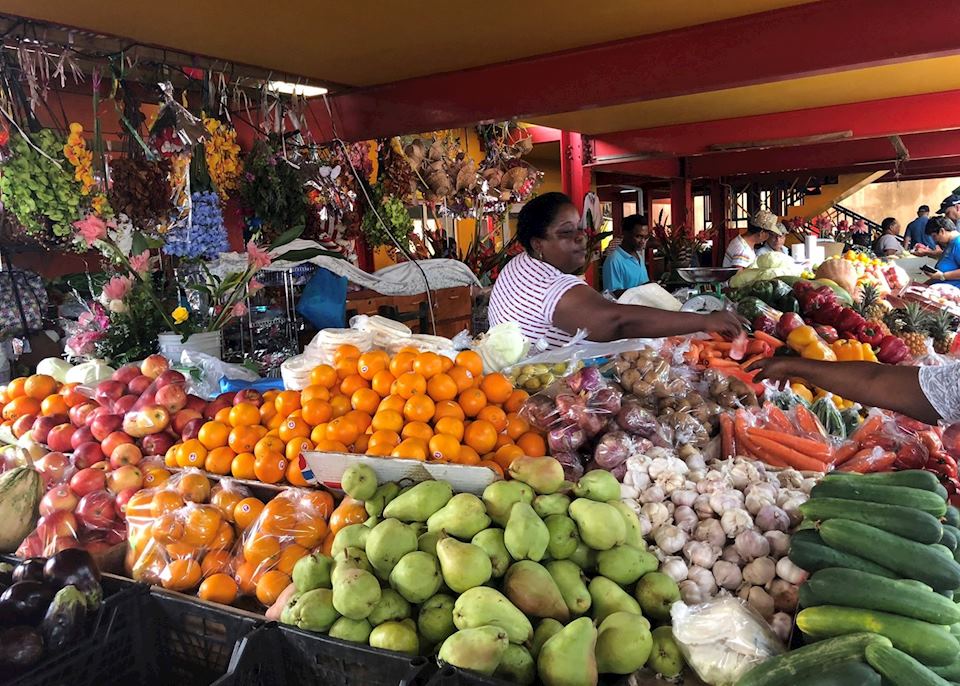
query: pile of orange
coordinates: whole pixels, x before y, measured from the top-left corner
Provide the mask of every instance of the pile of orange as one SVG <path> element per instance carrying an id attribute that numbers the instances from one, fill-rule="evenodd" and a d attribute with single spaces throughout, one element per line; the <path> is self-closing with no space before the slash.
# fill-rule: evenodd
<path id="1" fill-rule="evenodd" d="M 368 455 L 485 466 L 502 475 L 515 457 L 546 455 L 546 442 L 518 413 L 528 394 L 515 388 L 503 374 L 484 375 L 481 357 L 473 351 L 461 351 L 454 360 L 431 352 L 404 349 L 392 356 L 383 351 L 362 352 L 352 345 L 342 345 L 335 351 L 332 365 L 320 365 L 311 371 L 311 385 L 300 391 L 271 391 L 264 394 L 261 407 L 245 402 L 224 409 L 202 427 L 197 438 L 175 445 L 166 455 L 167 466 L 198 467 L 212 473 L 271 483 L 284 481 L 297 486 L 307 485 L 300 472 L 298 456 L 305 450 L 360 453 Z"/>
<path id="2" fill-rule="evenodd" d="M 71 407 L 90 400 L 75 390 L 78 384 L 59 384 L 51 375 L 35 374 L 28 377 L 13 378 L 6 386 L 0 386 L 0 417 L 4 425 L 12 429 L 17 420 L 23 417 L 33 417 L 57 415 L 66 415 Z"/>

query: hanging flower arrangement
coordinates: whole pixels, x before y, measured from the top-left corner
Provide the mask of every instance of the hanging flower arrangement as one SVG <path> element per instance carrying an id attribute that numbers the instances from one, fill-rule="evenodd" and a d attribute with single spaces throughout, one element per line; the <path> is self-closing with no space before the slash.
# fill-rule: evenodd
<path id="1" fill-rule="evenodd" d="M 232 193 L 239 188 L 243 171 L 243 164 L 240 157 L 240 147 L 236 141 L 238 132 L 231 126 L 215 118 L 203 117 L 203 124 L 209 135 L 204 144 L 204 152 L 207 166 L 211 180 L 222 200 L 226 201 Z"/>
<path id="2" fill-rule="evenodd" d="M 110 204 L 116 213 L 126 215 L 134 226 L 147 231 L 154 231 L 159 224 L 165 226 L 172 208 L 169 177 L 172 169 L 170 159 L 150 160 L 126 157 L 115 160 L 112 165 L 112 183 L 108 196 Z"/>
<path id="3" fill-rule="evenodd" d="M 410 237 L 413 232 L 413 223 L 402 200 L 396 196 L 386 194 L 382 184 L 378 183 L 370 187 L 370 197 L 374 204 L 374 208 L 368 207 L 363 217 L 362 224 L 363 234 L 369 246 L 375 248 L 381 246 L 393 246 L 394 242 L 390 235 L 406 249 L 409 245 Z"/>
<path id="4" fill-rule="evenodd" d="M 252 228 L 260 231 L 268 238 L 276 237 L 291 227 L 304 226 L 307 208 L 307 199 L 301 171 L 290 164 L 277 148 L 272 138 L 268 141 L 258 140 L 245 160 L 245 170 L 239 192 L 240 197 L 250 216 L 248 221 Z"/>
<path id="5" fill-rule="evenodd" d="M 78 123 L 71 123 L 69 127 L 70 132 L 63 150 L 65 158 L 75 167 L 74 179 L 81 184 L 81 191 L 82 195 L 88 195 L 95 186 L 95 180 L 93 174 L 93 154 L 86 146 L 86 142 L 82 135 L 83 127 Z"/>
<path id="6" fill-rule="evenodd" d="M 211 191 L 202 191 L 191 194 L 192 210 L 189 224 L 176 226 L 166 234 L 163 252 L 170 255 L 188 259 L 215 259 L 221 252 L 225 252 L 229 249 L 227 233 L 224 223 L 218 193 Z"/>

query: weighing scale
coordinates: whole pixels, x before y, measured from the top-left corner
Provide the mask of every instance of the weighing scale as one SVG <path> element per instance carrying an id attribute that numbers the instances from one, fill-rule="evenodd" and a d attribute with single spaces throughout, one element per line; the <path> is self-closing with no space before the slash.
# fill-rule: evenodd
<path id="1" fill-rule="evenodd" d="M 676 270 L 679 276 L 686 282 L 696 287 L 697 295 L 687 300 L 681 309 L 686 312 L 697 312 L 708 313 L 725 309 L 725 299 L 722 293 L 721 284 L 725 283 L 739 271 L 735 268 L 680 268 Z"/>

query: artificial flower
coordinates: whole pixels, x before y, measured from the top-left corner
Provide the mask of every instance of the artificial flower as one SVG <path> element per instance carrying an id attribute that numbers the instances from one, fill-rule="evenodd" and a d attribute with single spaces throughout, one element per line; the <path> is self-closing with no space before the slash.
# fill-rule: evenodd
<path id="1" fill-rule="evenodd" d="M 269 254 L 257 246 L 252 240 L 247 243 L 246 250 L 251 267 L 256 271 L 269 265 L 272 260 Z"/>
<path id="2" fill-rule="evenodd" d="M 248 295 L 253 295 L 263 288 L 264 288 L 264 285 L 256 279 L 251 279 L 248 285 Z"/>
<path id="3" fill-rule="evenodd" d="M 220 253 L 228 250 L 228 240 L 218 196 L 212 191 L 193 193 L 191 197 L 192 205 L 191 222 L 187 225 L 177 225 L 164 235 L 166 242 L 163 250 L 166 254 L 191 259 L 215 259 Z"/>
<path id="4" fill-rule="evenodd" d="M 186 321 L 189 317 L 189 312 L 186 308 L 182 306 L 177 306 L 171 313 L 172 318 L 176 324 L 180 324 Z"/>
<path id="5" fill-rule="evenodd" d="M 88 215 L 84 219 L 74 222 L 73 225 L 78 231 L 78 237 L 88 248 L 92 247 L 95 242 L 103 239 L 106 235 L 107 224 L 101 218 L 95 215 Z"/>
<path id="6" fill-rule="evenodd" d="M 233 306 L 232 311 L 232 315 L 236 317 L 241 317 L 247 314 L 248 309 L 246 305 L 242 302 L 238 302 Z"/>
<path id="7" fill-rule="evenodd" d="M 130 257 L 129 262 L 132 269 L 136 272 L 141 274 L 147 271 L 149 264 L 149 250 L 146 250 L 138 255 L 132 256 Z"/>
<path id="8" fill-rule="evenodd" d="M 103 288 L 101 299 L 108 303 L 119 300 L 120 302 L 125 298 L 132 288 L 133 282 L 132 278 L 125 276 L 115 276 L 106 283 Z"/>

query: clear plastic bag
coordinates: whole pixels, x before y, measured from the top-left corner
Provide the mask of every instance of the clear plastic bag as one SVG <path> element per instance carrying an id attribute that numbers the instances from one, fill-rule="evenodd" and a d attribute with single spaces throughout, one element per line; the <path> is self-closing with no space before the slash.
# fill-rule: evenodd
<path id="1" fill-rule="evenodd" d="M 785 647 L 764 619 L 739 599 L 729 596 L 722 596 L 701 604 L 690 606 L 678 601 L 671 608 L 672 629 L 674 638 L 687 663 L 705 683 L 711 686 L 732 686 L 753 667 L 767 659 L 785 652 Z"/>
<path id="2" fill-rule="evenodd" d="M 42 505 L 43 515 L 38 521 L 36 529 L 26 537 L 17 550 L 17 557 L 47 557 L 67 548 L 83 547 L 93 554 L 102 554 L 126 540 L 126 527 L 118 511 L 117 497 L 106 489 L 89 491 L 80 497 L 70 489 L 69 485 L 63 484 L 48 491 L 58 500 L 49 502 L 56 503 L 73 502 L 73 508 L 51 509 L 45 500 Z"/>
<path id="3" fill-rule="evenodd" d="M 188 350 L 182 350 L 180 357 L 180 365 L 190 372 L 197 370 L 196 377 L 191 373 L 187 373 L 187 388 L 188 392 L 207 399 L 212 399 L 221 392 L 221 378 L 250 382 L 254 382 L 260 379 L 258 374 L 241 365 L 224 362 L 220 359 L 204 353 Z"/>

